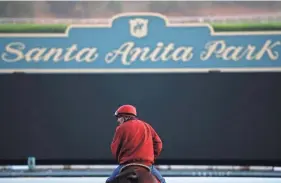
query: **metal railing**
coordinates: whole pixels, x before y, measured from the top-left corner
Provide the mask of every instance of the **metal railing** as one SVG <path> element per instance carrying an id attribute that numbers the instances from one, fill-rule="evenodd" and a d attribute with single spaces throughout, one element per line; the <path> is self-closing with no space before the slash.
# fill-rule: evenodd
<path id="1" fill-rule="evenodd" d="M 164 165 L 160 166 L 157 166 L 163 176 L 168 177 L 180 177 L 178 176 L 187 177 L 277 177 L 281 178 L 281 172 L 280 167 L 250 167 L 228 166 L 183 166 Z M 76 165 L 71 166 L 37 166 L 36 169 L 30 170 L 26 166 L 22 166 L 12 169 L 4 169 L 0 170 L 0 178 L 7 177 L 107 177 L 111 174 L 113 170 L 117 165 L 108 166 L 98 165 L 88 166 Z"/>

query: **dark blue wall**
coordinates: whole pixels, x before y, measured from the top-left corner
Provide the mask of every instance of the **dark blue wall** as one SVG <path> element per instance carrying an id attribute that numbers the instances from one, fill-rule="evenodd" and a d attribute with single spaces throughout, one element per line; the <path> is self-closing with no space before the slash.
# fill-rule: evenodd
<path id="1" fill-rule="evenodd" d="M 117 107 L 122 104 L 131 104 L 136 105 L 141 119 L 145 120 L 153 126 L 159 134 L 163 141 L 164 147 L 160 160 L 205 160 L 281 160 L 281 149 L 280 145 L 281 133 L 281 73 L 221 73 L 202 74 L 57 74 L 35 75 L 0 75 L 0 132 L 1 136 L 0 143 L 0 160 L 8 160 L 22 159 L 32 155 L 42 160 L 46 159 L 59 160 L 65 159 L 74 160 L 108 160 L 114 162 L 110 150 L 110 145 L 116 125 L 113 115 Z"/>

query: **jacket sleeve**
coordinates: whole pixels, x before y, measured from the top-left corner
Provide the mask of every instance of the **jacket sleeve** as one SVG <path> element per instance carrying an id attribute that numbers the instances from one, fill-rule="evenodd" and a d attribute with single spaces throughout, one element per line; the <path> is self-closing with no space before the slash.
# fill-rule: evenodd
<path id="1" fill-rule="evenodd" d="M 118 160 L 118 157 L 121 150 L 122 145 L 123 133 L 122 134 L 123 128 L 120 127 L 122 126 L 118 126 L 116 129 L 113 140 L 111 144 L 111 151 L 114 157 Z"/>
<path id="2" fill-rule="evenodd" d="M 154 158 L 156 159 L 160 154 L 162 150 L 162 142 L 159 136 L 151 126 L 152 137 L 153 141 L 154 153 Z"/>

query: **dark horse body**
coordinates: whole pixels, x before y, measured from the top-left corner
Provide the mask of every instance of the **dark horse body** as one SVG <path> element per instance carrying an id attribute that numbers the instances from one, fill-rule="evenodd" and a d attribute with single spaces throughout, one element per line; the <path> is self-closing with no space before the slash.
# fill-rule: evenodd
<path id="1" fill-rule="evenodd" d="M 115 179 L 108 183 L 159 183 L 157 179 L 151 173 L 149 167 L 142 165 L 128 164 L 121 169 L 119 174 Z"/>

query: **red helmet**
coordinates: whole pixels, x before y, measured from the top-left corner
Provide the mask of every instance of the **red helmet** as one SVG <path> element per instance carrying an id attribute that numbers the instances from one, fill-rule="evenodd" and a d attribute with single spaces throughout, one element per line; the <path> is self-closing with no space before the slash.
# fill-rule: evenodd
<path id="1" fill-rule="evenodd" d="M 124 114 L 137 116 L 136 108 L 134 106 L 130 105 L 121 105 L 123 106 L 119 107 L 115 113 L 115 116 L 118 116 Z"/>

